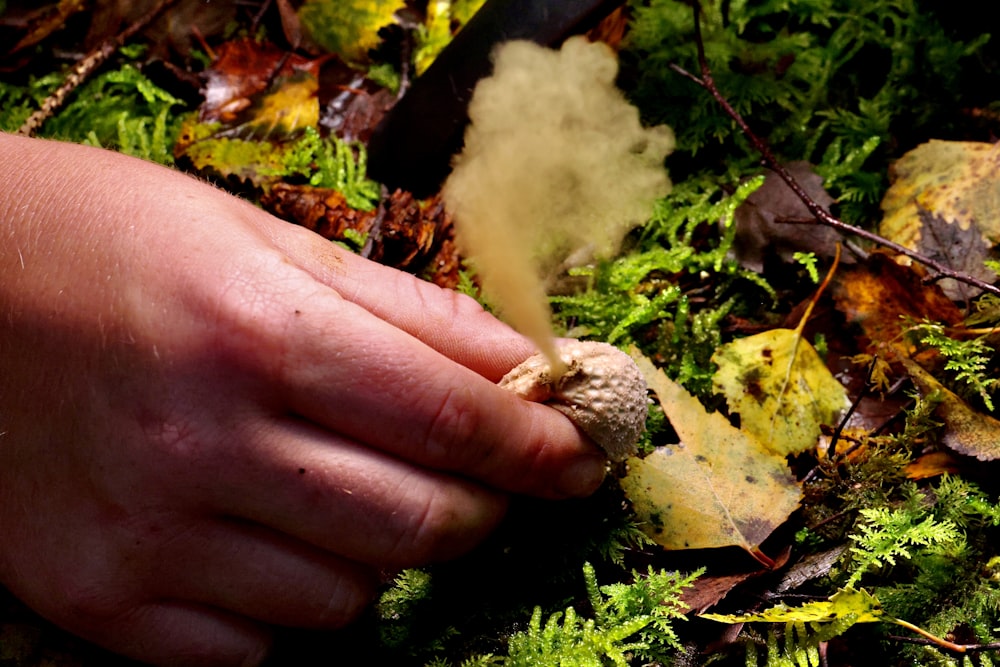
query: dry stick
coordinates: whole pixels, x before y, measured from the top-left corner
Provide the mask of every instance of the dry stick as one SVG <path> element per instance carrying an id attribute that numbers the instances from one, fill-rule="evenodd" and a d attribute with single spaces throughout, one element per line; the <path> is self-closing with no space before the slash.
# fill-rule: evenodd
<path id="1" fill-rule="evenodd" d="M 956 271 L 912 250 L 873 233 L 846 223 L 832 215 L 812 199 L 777 159 L 767 144 L 756 135 L 742 117 L 716 87 L 705 53 L 700 24 L 700 4 L 697 0 L 692 3 L 694 18 L 694 27 L 698 61 L 701 71 L 701 79 L 675 64 L 670 65 L 671 69 L 693 81 L 708 91 L 730 118 L 734 120 L 740 129 L 763 158 L 767 166 L 781 177 L 788 186 L 804 204 L 817 221 L 844 233 L 860 237 L 904 255 L 938 273 L 938 278 L 950 278 L 1000 296 L 1000 288 L 961 272 Z"/>
<path id="2" fill-rule="evenodd" d="M 29 116 L 18 130 L 17 134 L 30 137 L 49 119 L 58 108 L 62 106 L 67 96 L 74 90 L 129 39 L 147 26 L 168 6 L 176 0 L 161 0 L 153 9 L 117 35 L 104 41 L 98 48 L 88 54 L 76 63 L 62 84 L 44 100 L 41 107 Z"/>

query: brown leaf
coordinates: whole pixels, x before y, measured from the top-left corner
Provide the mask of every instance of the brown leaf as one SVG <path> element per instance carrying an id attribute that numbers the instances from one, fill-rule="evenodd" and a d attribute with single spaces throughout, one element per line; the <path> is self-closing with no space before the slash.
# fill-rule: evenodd
<path id="1" fill-rule="evenodd" d="M 985 266 L 984 261 L 990 257 L 990 249 L 980 231 L 975 226 L 947 220 L 941 216 L 923 208 L 918 208 L 918 216 L 921 226 L 920 238 L 917 242 L 917 251 L 927 257 L 943 265 L 988 283 L 996 279 L 996 274 Z M 950 298 L 957 301 L 966 301 L 979 295 L 983 290 L 974 286 L 949 278 L 937 281 L 943 292 Z"/>
<path id="2" fill-rule="evenodd" d="M 328 75 L 328 70 L 334 68 L 324 68 L 321 95 L 325 91 L 330 91 L 330 99 L 323 104 L 323 115 L 320 124 L 347 142 L 356 141 L 367 143 L 375 129 L 396 101 L 396 95 L 391 91 L 379 86 L 364 76 L 346 68 L 339 69 Z M 349 73 L 351 78 L 338 81 L 329 81 L 332 77 Z"/>
<path id="3" fill-rule="evenodd" d="M 221 34 L 237 17 L 238 2 L 207 2 L 203 0 L 178 0 L 144 31 L 151 50 L 150 57 L 168 58 L 172 52 L 186 58 L 201 39 L 210 39 Z M 92 20 L 87 39 L 87 48 L 93 48 L 105 40 L 115 36 L 125 27 L 146 14 L 157 4 L 158 0 L 102 0 L 93 4 Z"/>
<path id="4" fill-rule="evenodd" d="M 55 32 L 61 30 L 72 16 L 85 9 L 87 4 L 86 0 L 61 0 L 56 5 L 39 8 L 23 19 L 26 23 L 24 35 L 13 48 L 8 51 L 8 55 L 15 54 L 24 49 L 30 48 L 41 42 Z"/>
<path id="5" fill-rule="evenodd" d="M 762 272 L 765 257 L 772 252 L 787 262 L 792 262 L 794 252 L 812 252 L 821 257 L 832 257 L 841 236 L 833 229 L 814 223 L 812 215 L 801 200 L 775 172 L 768 172 L 763 183 L 735 212 L 736 236 L 734 252 L 741 265 L 756 272 Z M 785 166 L 791 175 L 820 206 L 827 209 L 834 201 L 822 187 L 822 179 L 807 162 L 793 162 Z M 844 257 L 842 261 L 851 262 L 852 258 Z"/>
<path id="6" fill-rule="evenodd" d="M 874 347 L 883 358 L 894 360 L 900 355 L 908 356 L 916 349 L 903 335 L 906 317 L 916 320 L 928 319 L 957 327 L 962 321 L 962 313 L 938 286 L 923 284 L 920 268 L 899 265 L 887 253 L 873 252 L 867 262 L 850 267 L 841 272 L 833 287 L 833 295 L 838 308 L 846 317 L 848 323 L 859 326 L 867 340 L 862 342 Z"/>
<path id="7" fill-rule="evenodd" d="M 902 360 L 911 378 L 924 394 L 937 393 L 942 399 L 935 412 L 936 416 L 944 422 L 944 431 L 942 435 L 942 443 L 954 451 L 971 456 L 983 461 L 1000 459 L 1000 421 L 975 410 L 957 395 L 946 388 L 916 363 L 908 360 Z"/>
<path id="8" fill-rule="evenodd" d="M 202 122 L 217 121 L 230 126 L 238 121 L 241 113 L 253 106 L 253 99 L 269 89 L 276 79 L 291 77 L 300 72 L 311 75 L 314 80 L 318 80 L 320 60 L 309 60 L 301 56 L 288 53 L 269 42 L 259 42 L 247 37 L 223 43 L 217 50 L 215 60 L 205 74 L 204 101 L 199 109 L 199 117 Z"/>

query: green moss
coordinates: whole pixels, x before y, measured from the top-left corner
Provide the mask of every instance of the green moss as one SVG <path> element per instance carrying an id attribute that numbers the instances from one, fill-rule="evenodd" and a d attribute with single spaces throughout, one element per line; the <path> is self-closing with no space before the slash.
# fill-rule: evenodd
<path id="1" fill-rule="evenodd" d="M 678 184 L 670 196 L 658 202 L 652 217 L 633 240 L 633 246 L 618 258 L 575 271 L 573 275 L 586 280 L 584 289 L 551 298 L 561 330 L 569 335 L 607 341 L 622 346 L 634 343 L 661 362 L 671 376 L 695 392 L 705 396 L 711 391 L 712 355 L 721 342 L 720 321 L 738 306 L 733 294 L 740 292 L 744 305 L 752 305 L 754 299 L 769 303 L 775 294 L 763 277 L 740 268 L 728 255 L 734 239 L 733 211 L 761 184 L 761 179 L 751 179 L 737 186 L 730 196 L 708 178 L 699 178 Z M 704 283 L 705 288 L 695 307 L 682 282 Z"/>
<path id="2" fill-rule="evenodd" d="M 834 153 L 844 159 L 876 140 L 882 151 L 868 171 L 844 177 L 833 194 L 848 205 L 845 212 L 853 222 L 873 213 L 875 198 L 885 183 L 884 161 L 890 151 L 911 147 L 931 136 L 945 138 L 962 133 L 969 123 L 954 100 L 968 94 L 970 76 L 990 80 L 988 63 L 975 60 L 990 36 L 982 33 L 960 40 L 925 3 L 915 0 L 858 3 L 854 0 L 775 0 L 760 2 L 737 0 L 733 2 L 700 2 L 706 55 L 718 88 L 783 159 L 829 163 Z M 675 64 L 698 76 L 691 7 L 675 0 L 654 0 L 633 3 L 636 16 L 626 53 L 636 80 L 631 94 L 650 122 L 670 124 L 677 132 L 681 166 L 732 164 L 735 158 L 747 167 L 757 158 L 733 122 L 704 90 L 672 69 Z"/>
<path id="3" fill-rule="evenodd" d="M 66 105 L 43 124 L 39 136 L 111 148 L 124 153 L 166 164 L 173 164 L 172 150 L 178 134 L 180 123 L 178 110 L 184 106 L 181 101 L 155 84 L 134 65 L 128 63 L 103 73 L 88 81 L 72 93 Z M 24 121 L 63 80 L 62 75 L 53 74 L 33 81 L 22 87 L 0 85 L 0 126 L 7 131 L 15 131 Z"/>

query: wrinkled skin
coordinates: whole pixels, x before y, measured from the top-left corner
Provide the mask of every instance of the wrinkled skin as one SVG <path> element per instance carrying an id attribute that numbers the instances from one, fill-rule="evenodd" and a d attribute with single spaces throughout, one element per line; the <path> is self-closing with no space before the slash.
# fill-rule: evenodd
<path id="1" fill-rule="evenodd" d="M 188 176 L 98 149 L 0 135 L 0 536 L 0 582 L 53 622 L 124 655 L 155 663 L 256 664 L 266 655 L 272 624 L 335 629 L 351 621 L 371 599 L 378 572 L 456 557 L 482 540 L 499 521 L 510 493 L 553 498 L 590 494 L 603 476 L 602 458 L 562 414 L 499 389 L 494 382 L 533 351 L 527 343 L 468 299 L 362 259 Z"/>

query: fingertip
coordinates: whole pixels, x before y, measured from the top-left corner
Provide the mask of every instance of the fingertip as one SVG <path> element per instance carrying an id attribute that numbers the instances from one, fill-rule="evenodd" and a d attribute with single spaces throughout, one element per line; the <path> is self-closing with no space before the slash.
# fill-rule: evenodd
<path id="1" fill-rule="evenodd" d="M 595 451 L 595 453 L 584 455 L 569 463 L 559 472 L 555 486 L 557 492 L 569 497 L 582 497 L 591 495 L 602 485 L 607 473 L 607 458 Z"/>

